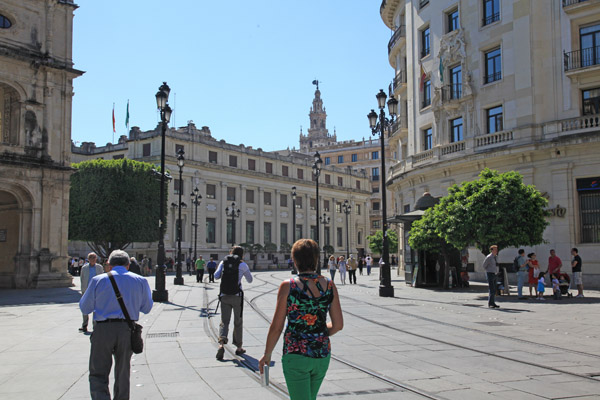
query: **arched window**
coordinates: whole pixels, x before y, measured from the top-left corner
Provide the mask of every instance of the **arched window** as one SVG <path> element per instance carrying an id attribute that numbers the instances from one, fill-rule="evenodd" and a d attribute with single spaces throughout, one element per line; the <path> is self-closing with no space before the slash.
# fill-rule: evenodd
<path id="1" fill-rule="evenodd" d="M 0 28 L 5 29 L 7 29 L 11 27 L 12 26 L 12 22 L 6 17 L 5 16 L 0 14 Z"/>
<path id="2" fill-rule="evenodd" d="M 18 145 L 19 100 L 18 102 L 18 95 L 16 91 L 7 85 L 0 84 L 0 143 L 5 144 Z"/>

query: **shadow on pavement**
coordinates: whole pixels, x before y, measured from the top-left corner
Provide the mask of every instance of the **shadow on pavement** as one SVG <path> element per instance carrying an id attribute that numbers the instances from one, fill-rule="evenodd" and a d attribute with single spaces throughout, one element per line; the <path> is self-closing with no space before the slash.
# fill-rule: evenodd
<path id="1" fill-rule="evenodd" d="M 79 290 L 73 287 L 68 288 L 58 288 L 36 289 L 6 289 L 0 290 L 0 306 L 16 306 L 42 304 L 67 304 L 78 303 L 81 297 Z"/>

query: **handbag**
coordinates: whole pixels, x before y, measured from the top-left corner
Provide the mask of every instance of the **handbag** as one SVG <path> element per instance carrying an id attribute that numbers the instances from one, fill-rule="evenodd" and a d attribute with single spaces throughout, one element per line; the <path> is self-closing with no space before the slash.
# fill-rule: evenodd
<path id="1" fill-rule="evenodd" d="M 132 321 L 127 310 L 113 275 L 112 273 L 108 273 L 108 275 L 112 285 L 118 301 L 122 311 L 130 328 L 131 334 L 131 345 L 133 353 L 138 354 L 143 352 L 142 326 Z"/>
<path id="2" fill-rule="evenodd" d="M 534 278 L 538 278 L 540 273 L 540 269 L 538 268 L 534 268 L 533 272 L 533 276 Z"/>

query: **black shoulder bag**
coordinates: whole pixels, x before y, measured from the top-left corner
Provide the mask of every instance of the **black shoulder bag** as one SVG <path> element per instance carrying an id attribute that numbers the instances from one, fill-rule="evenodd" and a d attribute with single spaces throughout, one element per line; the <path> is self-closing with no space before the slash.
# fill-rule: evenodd
<path id="1" fill-rule="evenodd" d="M 131 334 L 131 345 L 133 353 L 138 354 L 143 352 L 142 326 L 132 321 L 127 310 L 122 297 L 119 290 L 114 277 L 112 273 L 108 273 L 108 275 L 112 285 L 118 301 L 122 311 L 130 328 Z"/>

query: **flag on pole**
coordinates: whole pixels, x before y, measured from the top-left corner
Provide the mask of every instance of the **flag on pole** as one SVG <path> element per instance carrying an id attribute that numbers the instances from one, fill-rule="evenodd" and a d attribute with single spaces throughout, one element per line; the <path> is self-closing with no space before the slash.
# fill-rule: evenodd
<path id="1" fill-rule="evenodd" d="M 113 133 L 117 132 L 116 131 L 115 124 L 115 114 L 114 109 L 115 105 L 113 102 L 112 118 Z"/>
<path id="2" fill-rule="evenodd" d="M 443 84 L 444 69 L 442 56 L 440 56 L 439 72 L 440 74 L 440 82 Z"/>
<path id="3" fill-rule="evenodd" d="M 127 105 L 126 114 L 125 125 L 128 130 L 129 128 L 129 99 Z"/>
<path id="4" fill-rule="evenodd" d="M 426 74 L 423 68 L 422 64 L 420 64 L 420 90 L 423 90 L 424 82 L 426 78 Z"/>

